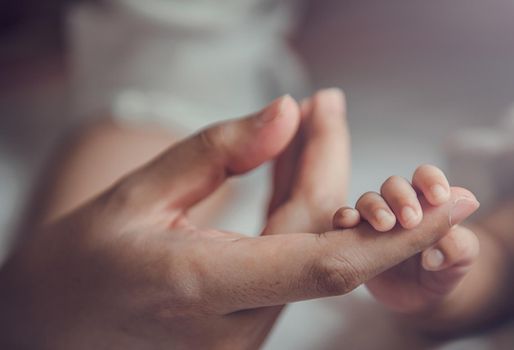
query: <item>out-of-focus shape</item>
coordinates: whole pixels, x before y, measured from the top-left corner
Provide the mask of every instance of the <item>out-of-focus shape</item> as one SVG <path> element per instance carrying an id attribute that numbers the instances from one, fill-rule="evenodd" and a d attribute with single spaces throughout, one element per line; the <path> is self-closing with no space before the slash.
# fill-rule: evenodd
<path id="1" fill-rule="evenodd" d="M 109 0 L 104 5 L 92 4 L 81 4 L 70 13 L 71 67 L 75 84 L 78 114 L 87 116 L 109 113 L 121 120 L 132 122 L 152 122 L 192 130 L 222 118 L 243 115 L 264 105 L 276 96 L 284 93 L 303 94 L 306 83 L 303 67 L 286 41 L 295 21 L 296 1 L 225 0 L 221 1 L 207 1 L 149 0 L 144 2 L 132 0 Z"/>
<path id="2" fill-rule="evenodd" d="M 450 136 L 446 145 L 446 152 L 448 163 L 448 173 L 451 181 L 472 190 L 480 200 L 482 214 L 487 213 L 502 201 L 511 199 L 514 195 L 514 104 L 505 115 L 497 124 L 490 127 L 474 128 L 469 128 L 457 131 Z"/>

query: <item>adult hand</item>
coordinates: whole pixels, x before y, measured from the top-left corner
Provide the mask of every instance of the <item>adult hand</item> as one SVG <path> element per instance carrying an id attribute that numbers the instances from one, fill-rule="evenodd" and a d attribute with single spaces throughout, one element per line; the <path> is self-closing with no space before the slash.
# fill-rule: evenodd
<path id="1" fill-rule="evenodd" d="M 274 164 L 273 181 L 273 192 L 268 211 L 268 219 L 264 234 L 276 232 L 323 232 L 329 230 L 332 226 L 332 216 L 336 208 L 346 201 L 350 169 L 350 136 L 347 128 L 346 117 L 346 101 L 341 91 L 337 89 L 326 89 L 319 92 L 302 103 L 301 110 L 301 120 L 298 131 L 284 152 L 278 157 Z"/>
<path id="2" fill-rule="evenodd" d="M 354 229 L 317 234 L 307 233 L 278 234 L 252 238 L 239 234 L 195 227 L 187 218 L 187 210 L 214 191 L 228 176 L 245 172 L 276 156 L 285 148 L 295 133 L 299 123 L 299 111 L 293 100 L 287 97 L 278 100 L 254 116 L 214 126 L 174 146 L 148 165 L 129 175 L 97 198 L 57 222 L 43 228 L 20 246 L 0 271 L 0 343 L 7 348 L 72 349 L 253 348 L 260 344 L 269 330 L 269 306 L 281 305 L 293 301 L 347 293 L 361 283 L 435 243 L 447 229 L 452 202 L 425 214 L 425 222 L 412 231 L 399 230 L 378 235 L 368 226 L 362 225 Z M 269 227 L 280 231 L 280 222 Z"/>

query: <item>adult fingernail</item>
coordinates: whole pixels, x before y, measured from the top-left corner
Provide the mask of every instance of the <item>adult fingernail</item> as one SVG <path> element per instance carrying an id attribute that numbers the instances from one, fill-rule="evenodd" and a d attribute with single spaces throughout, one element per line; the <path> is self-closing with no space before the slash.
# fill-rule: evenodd
<path id="1" fill-rule="evenodd" d="M 272 102 L 260 113 L 256 117 L 259 124 L 268 123 L 274 120 L 282 114 L 282 110 L 287 100 L 292 99 L 291 95 L 285 95 L 278 98 Z"/>
<path id="2" fill-rule="evenodd" d="M 425 268 L 428 270 L 435 270 L 437 269 L 443 264 L 444 260 L 444 255 L 441 250 L 434 248 L 429 249 L 425 254 Z"/>
<path id="3" fill-rule="evenodd" d="M 317 103 L 315 108 L 322 108 L 332 110 L 334 110 L 334 112 L 341 113 L 345 106 L 345 98 L 343 93 L 341 89 L 334 87 L 328 88 L 321 90 L 317 93 L 317 97 L 323 99 L 324 103 L 321 105 Z"/>
<path id="4" fill-rule="evenodd" d="M 449 216 L 449 221 L 450 227 L 454 226 L 454 225 L 458 224 L 468 217 L 479 208 L 480 204 L 475 198 L 463 197 L 457 199 L 453 205 L 450 211 Z"/>
<path id="5" fill-rule="evenodd" d="M 449 198 L 450 194 L 448 190 L 440 184 L 436 184 L 431 187 L 430 191 L 434 199 L 439 202 L 446 202 Z"/>
<path id="6" fill-rule="evenodd" d="M 402 209 L 401 214 L 402 218 L 405 223 L 412 223 L 416 222 L 418 218 L 418 214 L 416 212 L 412 207 L 407 206 Z"/>
<path id="7" fill-rule="evenodd" d="M 326 96 L 330 96 L 334 98 L 340 99 L 343 97 L 343 93 L 341 89 L 336 87 L 329 87 L 331 88 L 326 88 L 319 91 L 319 93 L 320 93 Z"/>

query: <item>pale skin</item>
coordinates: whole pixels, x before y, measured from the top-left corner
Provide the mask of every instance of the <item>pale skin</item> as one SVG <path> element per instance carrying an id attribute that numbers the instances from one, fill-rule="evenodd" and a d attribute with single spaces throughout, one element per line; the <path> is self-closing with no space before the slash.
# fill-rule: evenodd
<path id="1" fill-rule="evenodd" d="M 475 225 L 470 228 L 457 225 L 450 228 L 441 240 L 428 249 L 365 283 L 368 289 L 375 298 L 388 308 L 403 315 L 417 328 L 435 334 L 447 335 L 470 330 L 486 325 L 511 312 L 510 291 L 511 280 L 508 271 L 510 247 L 503 245 L 511 240 L 502 239 L 496 231 Z M 334 228 L 347 228 L 354 227 L 363 221 L 367 222 L 379 232 L 388 232 L 397 225 L 406 228 L 416 227 L 423 219 L 424 212 L 427 208 L 440 206 L 448 200 L 452 190 L 443 172 L 435 166 L 424 165 L 416 169 L 410 182 L 404 178 L 393 176 L 386 180 L 381 187 L 380 193 L 370 192 L 363 194 L 354 207 L 341 207 L 333 217 Z M 507 224 L 506 220 L 495 221 L 495 228 L 500 223 Z M 489 219 L 485 222 L 491 224 L 494 220 Z"/>
<path id="2" fill-rule="evenodd" d="M 72 349 L 146 349 L 217 348 L 246 349 L 258 347 L 266 336 L 284 304 L 295 301 L 343 294 L 438 242 L 453 224 L 459 223 L 476 210 L 477 201 L 468 190 L 452 189 L 447 203 L 424 209 L 424 219 L 413 229 L 398 228 L 380 234 L 366 222 L 346 230 L 330 231 L 333 207 L 345 197 L 349 161 L 332 161 L 349 152 L 343 95 L 337 90 L 328 90 L 316 94 L 301 111 L 293 99 L 284 97 L 252 116 L 216 125 L 172 146 L 151 161 L 118 179 L 97 194 L 83 194 L 85 202 L 72 198 L 54 214 L 45 214 L 47 224 L 34 226 L 0 271 L 0 345 L 10 348 Z M 273 158 L 275 165 L 273 196 L 263 236 L 255 238 L 200 226 L 188 215 L 189 209 L 202 202 L 230 176 L 244 173 Z M 56 176 L 65 183 L 65 173 Z"/>

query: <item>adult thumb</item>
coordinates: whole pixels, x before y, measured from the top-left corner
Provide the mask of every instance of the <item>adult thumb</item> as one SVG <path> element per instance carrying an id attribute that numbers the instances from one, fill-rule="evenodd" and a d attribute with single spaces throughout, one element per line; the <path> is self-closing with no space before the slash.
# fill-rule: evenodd
<path id="1" fill-rule="evenodd" d="M 230 176 L 246 172 L 277 156 L 290 142 L 297 130 L 300 118 L 298 105 L 291 97 L 286 95 L 274 101 L 262 110 L 249 116 L 220 123 L 211 126 L 169 148 L 145 166 L 122 179 L 113 191 L 121 194 L 125 202 L 130 200 L 132 208 L 142 208 L 151 205 L 163 205 L 168 209 L 187 209 L 213 192 Z"/>
<path id="2" fill-rule="evenodd" d="M 416 228 L 407 230 L 400 227 L 386 233 L 375 231 L 368 223 L 363 223 L 355 228 L 328 232 L 320 234 L 302 233 L 275 234 L 253 238 L 240 239 L 236 243 L 224 248 L 223 254 L 214 254 L 205 263 L 211 273 L 203 277 L 216 293 L 224 293 L 232 303 L 222 306 L 229 312 L 244 309 L 283 304 L 300 300 L 345 294 L 384 271 L 398 264 L 431 246 L 448 233 L 450 227 L 459 223 L 473 213 L 478 208 L 479 203 L 471 192 L 462 188 L 452 187 L 451 192 L 451 200 L 441 206 L 433 207 L 421 198 L 424 214 L 423 220 Z M 223 278 L 229 274 L 230 278 Z"/>

